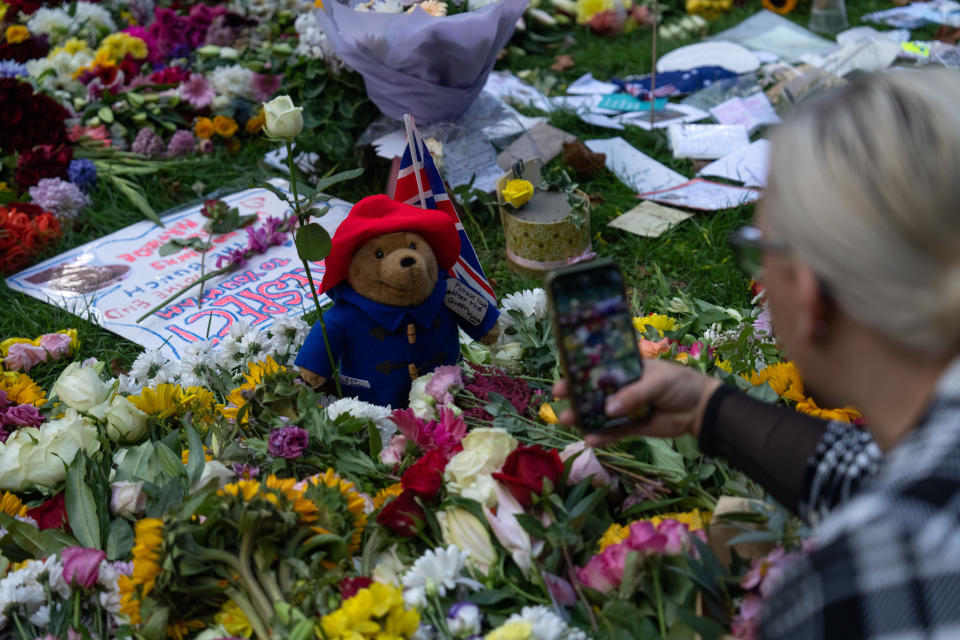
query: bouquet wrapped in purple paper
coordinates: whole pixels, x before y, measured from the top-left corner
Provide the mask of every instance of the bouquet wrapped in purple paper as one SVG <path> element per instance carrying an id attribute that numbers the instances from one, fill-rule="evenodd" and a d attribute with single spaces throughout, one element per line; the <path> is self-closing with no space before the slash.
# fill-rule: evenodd
<path id="1" fill-rule="evenodd" d="M 375 0 L 361 4 L 354 0 L 349 4 L 331 0 L 315 15 L 338 56 L 363 76 L 369 97 L 385 115 L 399 119 L 406 113 L 414 115 L 418 122 L 454 121 L 464 114 L 481 91 L 500 51 L 509 39 L 527 4 L 527 0 L 500 0 L 470 11 L 445 16 L 445 3 L 430 0 L 399 13 L 391 10 L 403 10 L 397 0 Z"/>

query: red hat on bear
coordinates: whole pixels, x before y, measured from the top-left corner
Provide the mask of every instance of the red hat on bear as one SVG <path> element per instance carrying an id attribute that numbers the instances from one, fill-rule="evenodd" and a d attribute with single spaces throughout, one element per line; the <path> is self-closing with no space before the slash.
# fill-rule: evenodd
<path id="1" fill-rule="evenodd" d="M 385 195 L 374 195 L 362 199 L 354 206 L 335 232 L 331 251 L 325 262 L 326 270 L 321 285 L 321 292 L 329 291 L 348 277 L 350 263 L 357 250 L 374 237 L 395 232 L 413 232 L 422 236 L 434 252 L 440 272 L 445 272 L 455 264 L 460 252 L 460 239 L 454 221 L 449 215 L 439 210 L 423 209 L 390 199 Z"/>

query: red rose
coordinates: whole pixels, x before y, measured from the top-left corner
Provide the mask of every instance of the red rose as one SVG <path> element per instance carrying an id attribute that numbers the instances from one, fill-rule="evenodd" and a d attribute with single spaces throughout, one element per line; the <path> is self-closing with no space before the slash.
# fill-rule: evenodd
<path id="1" fill-rule="evenodd" d="M 371 586 L 373 582 L 370 578 L 363 576 L 358 576 L 356 577 L 346 577 L 341 580 L 340 585 L 342 598 L 345 600 L 350 598 L 357 594 L 360 590 Z"/>
<path id="2" fill-rule="evenodd" d="M 69 533 L 71 531 L 69 525 L 66 512 L 65 505 L 64 493 L 62 492 L 52 498 L 44 502 L 38 506 L 28 510 L 27 515 L 36 521 L 40 530 L 51 529 L 63 529 Z"/>
<path id="3" fill-rule="evenodd" d="M 425 520 L 425 512 L 416 500 L 413 492 L 405 490 L 400 495 L 384 506 L 377 518 L 378 523 L 388 528 L 401 537 L 414 537 Z"/>
<path id="4" fill-rule="evenodd" d="M 491 475 L 506 486 L 522 506 L 527 507 L 532 505 L 534 494 L 540 494 L 550 491 L 557 486 L 564 471 L 564 465 L 556 449 L 546 449 L 538 445 L 527 446 L 521 445 L 507 457 L 500 472 Z"/>
<path id="5" fill-rule="evenodd" d="M 447 461 L 446 456 L 438 449 L 433 449 L 427 452 L 410 467 L 402 476 L 401 482 L 404 489 L 412 492 L 426 500 L 433 499 L 443 484 L 443 474 Z"/>
<path id="6" fill-rule="evenodd" d="M 58 177 L 67 180 L 67 169 L 73 156 L 72 148 L 64 145 L 55 146 L 51 145 L 40 145 L 21 154 L 18 161 L 15 179 L 20 187 L 24 190 L 37 184 L 41 179 Z"/>

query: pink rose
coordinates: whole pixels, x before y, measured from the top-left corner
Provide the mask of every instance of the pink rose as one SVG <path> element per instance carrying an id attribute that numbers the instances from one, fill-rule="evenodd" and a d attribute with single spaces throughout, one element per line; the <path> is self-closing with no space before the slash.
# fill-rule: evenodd
<path id="1" fill-rule="evenodd" d="M 672 519 L 666 519 L 660 523 L 657 529 L 658 533 L 665 537 L 664 554 L 669 555 L 677 555 L 683 553 L 684 549 L 689 546 L 689 541 L 688 526 L 685 524 Z"/>
<path id="2" fill-rule="evenodd" d="M 106 557 L 106 553 L 100 550 L 80 547 L 67 547 L 61 551 L 61 558 L 63 562 L 63 580 L 69 584 L 86 588 L 91 588 L 96 582 L 98 577 L 100 564 Z"/>
<path id="3" fill-rule="evenodd" d="M 381 450 L 380 455 L 381 461 L 385 464 L 398 464 L 402 460 L 406 450 L 407 445 L 407 441 L 405 436 L 401 434 L 397 434 L 391 438 L 389 445 Z"/>
<path id="4" fill-rule="evenodd" d="M 619 585 L 619 581 L 614 581 L 607 571 L 602 555 L 599 554 L 592 557 L 585 566 L 576 570 L 577 578 L 581 583 L 590 588 L 604 593 L 608 593 L 612 591 Z"/>
<path id="5" fill-rule="evenodd" d="M 652 523 L 645 521 L 640 521 L 633 523 L 630 527 L 630 534 L 624 544 L 634 550 L 642 552 L 646 554 L 663 554 L 667 543 L 666 537 L 658 532 Z"/>
<path id="6" fill-rule="evenodd" d="M 551 594 L 556 602 L 561 605 L 571 607 L 577 603 L 577 596 L 571 584 L 564 578 L 548 572 L 543 572 L 542 576 Z"/>
<path id="7" fill-rule="evenodd" d="M 48 352 L 52 358 L 58 358 L 63 357 L 69 354 L 71 339 L 68 335 L 61 333 L 49 333 L 40 337 L 40 346 Z"/>
<path id="8" fill-rule="evenodd" d="M 35 427 L 39 426 L 44 422 L 44 418 L 34 405 L 17 405 L 8 407 L 0 412 L 0 425 L 23 427 Z"/>
<path id="9" fill-rule="evenodd" d="M 566 463 L 568 459 L 576 455 L 567 478 L 567 485 L 576 485 L 584 479 L 592 477 L 591 484 L 596 487 L 603 486 L 610 486 L 616 488 L 619 481 L 603 467 L 597 458 L 593 448 L 585 446 L 583 440 L 569 444 L 559 455 L 561 459 Z"/>
<path id="10" fill-rule="evenodd" d="M 44 348 L 32 345 L 28 343 L 15 343 L 9 347 L 8 355 L 4 360 L 5 366 L 11 370 L 21 370 L 25 372 L 37 365 L 45 361 L 47 357 L 47 352 Z"/>

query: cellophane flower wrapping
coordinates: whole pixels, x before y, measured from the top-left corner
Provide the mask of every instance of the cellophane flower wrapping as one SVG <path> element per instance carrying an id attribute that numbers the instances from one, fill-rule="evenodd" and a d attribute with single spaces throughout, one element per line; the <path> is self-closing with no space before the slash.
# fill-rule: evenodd
<path id="1" fill-rule="evenodd" d="M 351 5 L 332 0 L 315 14 L 336 53 L 364 78 L 367 94 L 385 115 L 400 120 L 406 112 L 414 115 L 420 123 L 455 121 L 462 116 L 480 93 L 501 49 L 505 46 L 526 6 L 528 0 L 502 0 L 473 11 L 437 18 L 418 8 L 411 13 L 383 13 L 355 11 Z"/>

